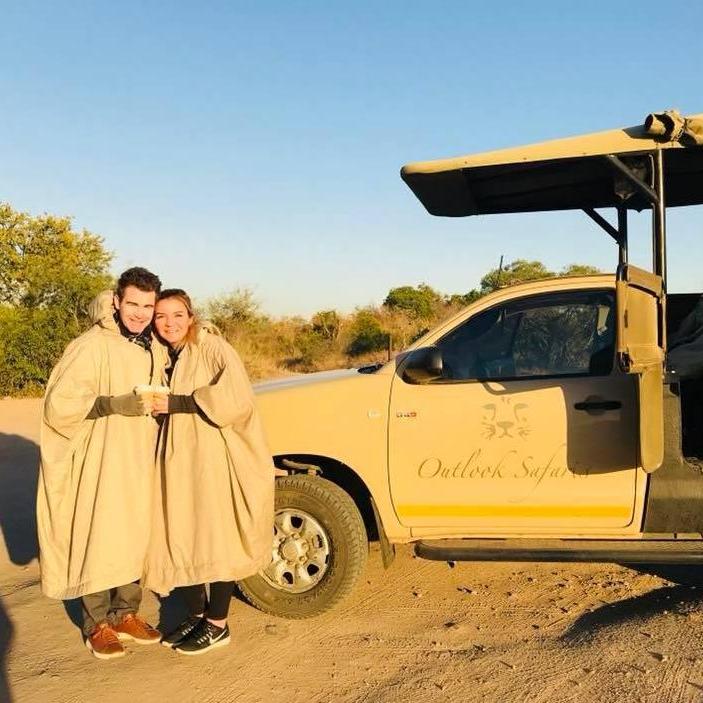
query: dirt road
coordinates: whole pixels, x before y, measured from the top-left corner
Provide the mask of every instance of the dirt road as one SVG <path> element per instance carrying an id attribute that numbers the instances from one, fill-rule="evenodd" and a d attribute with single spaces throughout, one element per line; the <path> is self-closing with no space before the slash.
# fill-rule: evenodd
<path id="1" fill-rule="evenodd" d="M 32 504 L 36 480 L 37 401 L 0 401 L 0 523 L 5 545 L 0 540 L 0 701 L 39 703 L 195 701 L 202 703 L 250 703 L 277 700 L 289 702 L 390 703 L 501 701 L 668 702 L 703 701 L 703 603 L 700 592 L 611 565 L 448 564 L 418 560 L 404 547 L 389 572 L 382 569 L 378 550 L 373 545 L 364 580 L 353 596 L 333 612 L 310 621 L 287 621 L 265 616 L 237 599 L 231 610 L 232 646 L 199 658 L 181 657 L 161 647 L 131 647 L 126 658 L 99 663 L 84 649 L 78 628 L 76 603 L 63 604 L 43 598 L 39 592 Z M 181 615 L 173 598 L 161 603 L 149 594 L 142 610 L 150 621 L 172 623 Z"/>

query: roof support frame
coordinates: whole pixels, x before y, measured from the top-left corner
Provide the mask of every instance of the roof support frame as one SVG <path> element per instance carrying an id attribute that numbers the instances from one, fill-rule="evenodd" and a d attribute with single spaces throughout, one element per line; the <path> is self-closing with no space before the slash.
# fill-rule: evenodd
<path id="1" fill-rule="evenodd" d="M 628 233 L 627 210 L 623 204 L 617 207 L 618 225 L 616 228 L 594 209 L 590 208 L 584 209 L 585 213 L 617 242 L 619 249 L 619 263 L 623 264 L 627 263 L 628 257 Z"/>
<path id="2" fill-rule="evenodd" d="M 622 245 L 622 235 L 619 228 L 620 222 L 618 224 L 618 228 L 616 228 L 611 224 L 593 208 L 588 208 L 583 211 L 619 244 L 617 245 Z"/>
<path id="3" fill-rule="evenodd" d="M 619 265 L 622 266 L 628 263 L 628 215 L 626 207 L 622 204 L 617 208 L 618 222 L 618 228 L 620 236 L 619 247 Z"/>
<path id="4" fill-rule="evenodd" d="M 664 159 L 662 150 L 657 150 L 653 160 L 653 183 L 658 196 L 657 202 L 652 204 L 653 269 L 655 273 L 662 278 L 662 293 L 659 303 L 659 344 L 666 354 L 667 347 L 666 308 L 667 273 L 666 248 L 666 213 Z"/>
<path id="5" fill-rule="evenodd" d="M 616 171 L 626 178 L 633 186 L 649 200 L 652 211 L 652 249 L 653 255 L 652 266 L 654 273 L 662 278 L 664 288 L 666 288 L 666 224 L 665 220 L 666 212 L 664 186 L 664 161 L 662 148 L 649 153 L 650 169 L 652 180 L 652 185 L 646 183 L 625 163 L 617 155 L 607 153 L 604 157 Z M 623 203 L 618 209 L 618 231 L 620 238 L 616 238 L 620 246 L 620 263 L 626 263 L 627 257 L 627 214 Z M 624 240 L 621 236 L 624 230 Z"/>
<path id="6" fill-rule="evenodd" d="M 652 208 L 653 219 L 652 223 L 653 237 L 653 262 L 654 272 L 661 277 L 666 285 L 666 214 L 664 186 L 664 169 L 663 152 L 659 149 L 653 158 L 654 166 L 654 185 L 657 195 L 657 199 Z"/>
<path id="7" fill-rule="evenodd" d="M 606 154 L 604 158 L 638 190 L 654 205 L 659 204 L 659 194 L 650 186 L 641 180 L 618 156 L 611 154 Z"/>

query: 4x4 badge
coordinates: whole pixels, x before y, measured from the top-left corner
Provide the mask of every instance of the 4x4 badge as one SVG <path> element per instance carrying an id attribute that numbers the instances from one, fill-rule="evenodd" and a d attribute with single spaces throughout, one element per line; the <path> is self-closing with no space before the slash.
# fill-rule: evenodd
<path id="1" fill-rule="evenodd" d="M 413 410 L 414 411 L 397 411 L 396 413 L 396 417 L 399 418 L 416 418 L 417 416 L 417 412 Z"/>

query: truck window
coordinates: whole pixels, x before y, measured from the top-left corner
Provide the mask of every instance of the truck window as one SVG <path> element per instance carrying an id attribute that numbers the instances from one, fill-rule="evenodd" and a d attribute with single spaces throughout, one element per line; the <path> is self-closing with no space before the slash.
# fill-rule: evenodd
<path id="1" fill-rule="evenodd" d="M 575 291 L 541 295 L 509 302 L 478 314 L 442 338 L 437 345 L 442 353 L 444 376 L 438 382 L 477 380 L 498 380 L 571 376 L 599 376 L 611 374 L 614 356 L 615 328 L 614 294 L 609 291 Z"/>

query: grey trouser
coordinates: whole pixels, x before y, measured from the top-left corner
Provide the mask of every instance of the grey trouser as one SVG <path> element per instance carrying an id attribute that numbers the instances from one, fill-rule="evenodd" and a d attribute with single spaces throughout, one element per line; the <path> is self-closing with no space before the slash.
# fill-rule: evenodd
<path id="1" fill-rule="evenodd" d="M 99 622 L 106 620 L 114 624 L 120 620 L 125 614 L 138 612 L 142 597 L 142 589 L 138 583 L 131 583 L 126 585 L 100 592 L 83 596 L 82 601 L 83 624 L 82 629 L 84 634 L 88 636 Z"/>

